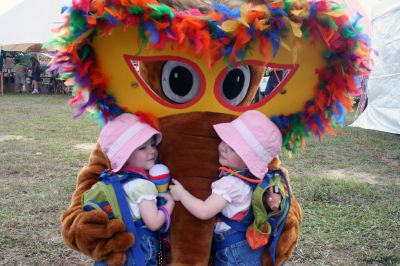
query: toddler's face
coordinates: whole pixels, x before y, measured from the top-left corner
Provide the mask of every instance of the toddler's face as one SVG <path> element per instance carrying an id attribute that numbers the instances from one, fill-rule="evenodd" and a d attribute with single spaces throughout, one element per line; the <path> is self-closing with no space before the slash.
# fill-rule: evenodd
<path id="1" fill-rule="evenodd" d="M 219 157 L 219 163 L 222 165 L 234 170 L 245 169 L 248 167 L 246 165 L 243 161 L 237 154 L 234 150 L 223 141 L 222 140 L 218 147 Z"/>
<path id="2" fill-rule="evenodd" d="M 158 153 L 157 147 L 156 146 L 156 142 L 154 137 L 152 137 L 133 152 L 127 161 L 127 165 L 133 167 L 139 168 L 148 171 L 155 163 L 157 159 Z"/>

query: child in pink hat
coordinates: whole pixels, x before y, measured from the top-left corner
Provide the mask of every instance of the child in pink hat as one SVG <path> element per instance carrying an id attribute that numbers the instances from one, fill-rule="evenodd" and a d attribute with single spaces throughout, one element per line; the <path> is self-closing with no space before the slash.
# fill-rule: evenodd
<path id="1" fill-rule="evenodd" d="M 265 246 L 254 250 L 249 245 L 246 239 L 246 230 L 254 219 L 251 207 L 253 190 L 264 178 L 268 171 L 268 165 L 272 160 L 280 152 L 282 143 L 282 136 L 276 125 L 263 114 L 254 110 L 245 112 L 232 122 L 214 125 L 215 131 L 222 140 L 218 147 L 219 159 L 221 173 L 220 178 L 211 184 L 212 194 L 204 201 L 193 196 L 177 181 L 173 179 L 173 184 L 169 187 L 173 199 L 181 202 L 187 210 L 199 219 L 207 220 L 217 215 L 214 232 L 213 243 L 215 265 L 262 265 L 262 256 Z M 274 209 L 279 208 L 280 198 L 279 192 L 268 195 L 274 200 L 267 202 L 266 208 Z"/>
<path id="2" fill-rule="evenodd" d="M 170 216 L 174 207 L 174 201 L 169 193 L 159 194 L 155 184 L 151 182 L 148 172 L 155 164 L 158 157 L 157 146 L 162 138 L 161 133 L 137 116 L 126 112 L 105 125 L 100 134 L 99 143 L 102 150 L 109 160 L 112 168 L 107 170 L 100 175 L 100 181 L 83 195 L 83 208 L 87 211 L 98 209 L 96 205 L 108 213 L 110 218 L 122 218 L 129 232 L 134 233 L 136 241 L 133 247 L 126 253 L 127 257 L 126 265 L 157 265 L 158 235 L 160 229 L 167 230 L 170 222 Z M 166 202 L 163 206 L 157 208 L 157 196 L 161 196 Z M 94 265 L 104 265 L 101 261 Z M 113 200 L 109 195 L 115 194 Z M 107 190 L 113 187 L 112 191 Z M 119 212 L 121 217 L 118 217 Z"/>

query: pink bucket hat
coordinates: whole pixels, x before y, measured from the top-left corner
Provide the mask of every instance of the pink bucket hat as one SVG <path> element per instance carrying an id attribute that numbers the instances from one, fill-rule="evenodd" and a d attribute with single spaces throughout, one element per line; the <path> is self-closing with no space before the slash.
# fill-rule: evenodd
<path id="1" fill-rule="evenodd" d="M 140 121 L 138 116 L 128 113 L 124 113 L 107 123 L 102 130 L 100 134 L 100 147 L 107 156 L 111 163 L 111 170 L 114 172 L 118 172 L 124 165 L 131 155 L 136 149 L 147 141 L 153 136 L 156 136 L 156 142 L 157 146 L 161 142 L 162 134 L 148 124 Z"/>
<path id="2" fill-rule="evenodd" d="M 277 126 L 272 121 L 259 111 L 251 110 L 245 112 L 230 123 L 223 123 L 214 125 L 214 128 L 219 137 L 233 149 L 245 163 L 251 173 L 259 179 L 263 179 L 268 170 L 268 165 L 276 155 L 280 152 L 282 143 L 282 136 Z"/>

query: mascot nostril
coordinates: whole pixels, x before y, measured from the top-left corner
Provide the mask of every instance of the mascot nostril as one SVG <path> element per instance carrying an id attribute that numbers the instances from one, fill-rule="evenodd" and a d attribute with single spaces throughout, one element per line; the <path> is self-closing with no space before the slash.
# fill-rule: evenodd
<path id="1" fill-rule="evenodd" d="M 290 259 L 299 239 L 302 211 L 294 195 L 287 170 L 282 167 L 278 156 L 266 156 L 259 141 L 243 127 L 241 116 L 258 113 L 262 116 L 250 127 L 259 127 L 265 119 L 281 138 L 276 142 L 290 153 L 304 146 L 304 139 L 311 134 L 322 138 L 325 133 L 333 134 L 336 123 L 342 123 L 345 110 L 351 110 L 351 95 L 358 91 L 354 81 L 356 76 L 369 74 L 370 50 L 365 37 L 349 19 L 343 10 L 331 1 L 283 1 L 253 1 L 237 0 L 212 2 L 208 0 L 172 0 L 112 1 L 76 0 L 67 10 L 67 19 L 54 43 L 59 49 L 51 69 L 58 69 L 69 84 L 74 83 L 75 97 L 70 103 L 78 105 L 78 115 L 88 109 L 104 124 L 131 113 L 147 112 L 154 116 L 147 116 L 144 121 L 157 129 L 157 118 L 163 138 L 159 148 L 160 159 L 170 170 L 171 176 L 183 185 L 194 197 L 203 200 L 208 197 L 219 172 L 247 182 L 252 175 L 251 170 L 240 173 L 219 168 L 218 144 L 221 140 L 214 129 L 214 125 L 224 123 L 243 133 L 237 140 L 250 144 L 260 158 L 268 158 L 268 163 L 262 160 L 262 169 L 267 169 L 250 195 L 255 216 L 239 213 L 246 222 L 245 236 L 252 249 L 264 248 L 262 265 L 280 265 Z M 68 246 L 110 265 L 123 265 L 132 247 L 138 247 L 141 239 L 136 238 L 131 227 L 121 219 L 110 215 L 110 205 L 106 205 L 106 212 L 97 209 L 85 212 L 82 208 L 82 195 L 101 179 L 100 174 L 111 167 L 109 160 L 98 144 L 90 156 L 89 162 L 79 174 L 70 207 L 62 216 L 62 235 Z M 161 256 L 158 265 L 208 265 L 213 263 L 213 246 L 221 235 L 215 231 L 218 224 L 229 222 L 218 214 L 218 219 L 200 220 L 186 210 L 182 204 L 177 203 L 169 222 L 168 212 L 164 210 L 166 224 L 170 224 L 170 256 Z M 275 66 L 279 85 L 270 86 L 271 91 L 258 100 L 262 78 L 272 80 L 272 75 L 265 76 L 267 66 Z"/>

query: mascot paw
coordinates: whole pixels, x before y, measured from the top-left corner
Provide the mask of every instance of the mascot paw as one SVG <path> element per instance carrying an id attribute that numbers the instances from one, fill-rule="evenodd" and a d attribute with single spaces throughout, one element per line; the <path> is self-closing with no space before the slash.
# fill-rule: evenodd
<path id="1" fill-rule="evenodd" d="M 119 266 L 124 264 L 126 256 L 125 257 L 125 252 L 116 252 L 111 254 L 105 259 L 103 260 L 108 264 L 106 265 L 113 266 Z"/>
<path id="2" fill-rule="evenodd" d="M 110 265 L 122 265 L 125 260 L 125 251 L 129 249 L 134 243 L 134 237 L 132 233 L 126 232 L 125 225 L 121 219 L 110 220 L 105 212 L 95 210 L 88 212 L 83 212 L 77 217 L 78 221 L 75 221 L 74 226 L 75 228 L 70 231 L 75 233 L 75 237 L 76 245 L 80 251 L 90 256 L 95 260 L 99 260 L 107 262 Z"/>

